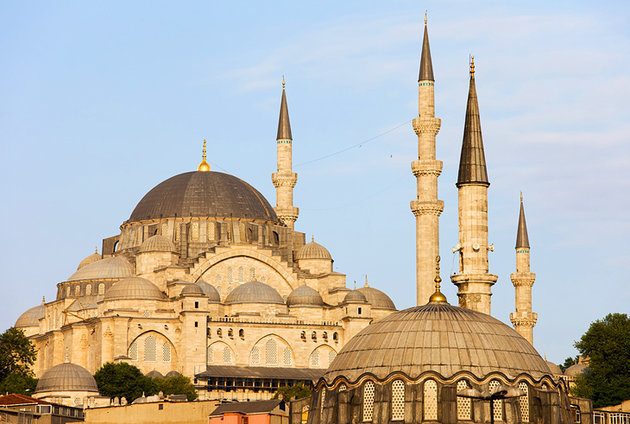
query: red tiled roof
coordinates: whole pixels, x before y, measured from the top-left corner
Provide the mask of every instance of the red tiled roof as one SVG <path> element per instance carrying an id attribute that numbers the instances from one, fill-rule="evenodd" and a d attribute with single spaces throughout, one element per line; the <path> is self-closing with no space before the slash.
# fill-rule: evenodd
<path id="1" fill-rule="evenodd" d="M 9 394 L 0 396 L 0 405 L 7 405 L 30 404 L 39 404 L 52 405 L 56 405 L 56 404 L 24 395 L 20 394 Z"/>

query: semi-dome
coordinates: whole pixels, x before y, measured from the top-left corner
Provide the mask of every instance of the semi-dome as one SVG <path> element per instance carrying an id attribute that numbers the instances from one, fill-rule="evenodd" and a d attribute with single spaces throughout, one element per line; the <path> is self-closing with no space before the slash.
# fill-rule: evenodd
<path id="1" fill-rule="evenodd" d="M 524 372 L 536 379 L 551 373 L 545 361 L 536 351 L 530 343 L 510 327 L 487 314 L 450 305 L 444 302 L 433 302 L 425 305 L 395 312 L 384 318 L 377 320 L 354 336 L 343 348 L 330 365 L 324 377 L 330 383 L 337 377 L 343 376 L 352 383 L 367 372 L 382 381 L 392 373 L 403 373 L 413 380 L 425 372 L 432 371 L 447 379 L 462 371 L 466 371 L 480 379 L 492 373 L 499 372 L 511 379 Z"/>
<path id="2" fill-rule="evenodd" d="M 570 377 L 576 377 L 582 374 L 586 371 L 588 367 L 581 363 L 576 364 L 572 365 L 565 370 L 564 375 Z"/>
<path id="3" fill-rule="evenodd" d="M 133 275 L 133 267 L 126 259 L 120 256 L 105 258 L 82 267 L 68 278 L 67 281 L 91 280 L 112 279 L 118 279 L 131 276 Z"/>
<path id="4" fill-rule="evenodd" d="M 295 256 L 295 260 L 310 259 L 317 259 L 332 260 L 330 252 L 323 246 L 317 243 L 313 240 L 309 243 L 305 244 L 303 247 L 298 250 Z"/>
<path id="5" fill-rule="evenodd" d="M 375 309 L 396 310 L 395 305 L 389 296 L 383 292 L 379 290 L 372 287 L 367 286 L 358 289 L 366 298 L 368 303 Z"/>
<path id="6" fill-rule="evenodd" d="M 269 202 L 254 188 L 247 183 L 232 175 L 211 171 L 206 172 L 194 171 L 174 176 L 162 182 L 149 191 L 139 202 L 127 222 L 135 222 L 145 220 L 179 217 L 197 217 L 238 218 L 247 220 L 269 222 L 281 224 Z"/>
<path id="7" fill-rule="evenodd" d="M 358 302 L 363 303 L 367 302 L 367 299 L 365 295 L 360 291 L 355 289 L 347 293 L 345 297 L 343 302 L 346 303 L 354 303 Z"/>
<path id="8" fill-rule="evenodd" d="M 92 254 L 83 259 L 79 264 L 77 268 L 77 271 L 89 264 L 93 263 L 102 259 L 102 256 L 96 252 Z"/>
<path id="9" fill-rule="evenodd" d="M 201 287 L 196 284 L 189 284 L 183 288 L 180 294 L 182 296 L 205 296 L 204 292 Z"/>
<path id="10" fill-rule="evenodd" d="M 141 299 L 154 299 L 159 300 L 165 297 L 158 287 L 148 280 L 140 277 L 129 277 L 121 280 L 112 285 L 105 293 L 104 300 L 118 300 Z"/>
<path id="11" fill-rule="evenodd" d="M 276 290 L 266 284 L 259 282 L 253 281 L 238 286 L 228 294 L 225 300 L 225 304 L 256 303 L 284 304 L 284 300 Z"/>
<path id="12" fill-rule="evenodd" d="M 145 240 L 141 245 L 139 251 L 140 253 L 151 252 L 175 252 L 176 248 L 173 242 L 167 238 L 163 236 L 159 235 L 155 235 Z"/>
<path id="13" fill-rule="evenodd" d="M 78 365 L 67 362 L 55 366 L 46 371 L 39 380 L 36 388 L 35 393 L 48 392 L 56 392 L 81 391 L 98 393 L 98 388 L 95 380 L 88 370 Z"/>
<path id="14" fill-rule="evenodd" d="M 210 302 L 220 303 L 221 299 L 220 300 L 220 295 L 217 289 L 212 285 L 202 280 L 198 280 L 195 284 L 199 286 L 203 291 L 204 293 L 208 298 Z"/>
<path id="15" fill-rule="evenodd" d="M 45 307 L 42 303 L 25 311 L 18 319 L 15 324 L 15 327 L 18 328 L 35 327 L 39 326 L 39 320 L 45 317 Z"/>
<path id="16" fill-rule="evenodd" d="M 287 299 L 287 306 L 323 306 L 324 304 L 323 300 L 320 294 L 314 289 L 306 285 L 302 285 L 297 288 L 290 293 Z"/>

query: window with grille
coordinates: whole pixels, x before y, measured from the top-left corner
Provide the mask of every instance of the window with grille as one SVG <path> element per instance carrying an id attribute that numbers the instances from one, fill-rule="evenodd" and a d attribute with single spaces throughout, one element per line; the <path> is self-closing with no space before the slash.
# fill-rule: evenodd
<path id="1" fill-rule="evenodd" d="M 373 417 L 374 404 L 375 388 L 374 382 L 368 381 L 364 384 L 363 395 L 363 421 L 366 422 L 372 421 Z"/>
<path id="2" fill-rule="evenodd" d="M 98 294 L 104 294 L 105 290 L 105 286 L 102 282 L 100 285 L 99 283 L 98 290 Z"/>
<path id="3" fill-rule="evenodd" d="M 238 280 L 239 282 L 243 282 L 244 280 L 244 271 L 243 267 L 239 267 L 238 270 Z"/>
<path id="4" fill-rule="evenodd" d="M 399 420 L 404 420 L 404 412 L 405 404 L 404 400 L 405 396 L 405 383 L 401 380 L 395 380 L 392 384 L 392 420 L 396 421 Z"/>
<path id="5" fill-rule="evenodd" d="M 138 351 L 137 340 L 134 340 L 129 347 L 128 351 L 128 355 L 132 360 L 137 361 L 138 359 Z"/>
<path id="6" fill-rule="evenodd" d="M 80 296 L 80 285 L 76 285 L 75 288 L 75 296 Z"/>
<path id="7" fill-rule="evenodd" d="M 260 363 L 260 350 L 257 346 L 253 348 L 251 352 L 251 364 L 254 365 L 259 365 Z"/>
<path id="8" fill-rule="evenodd" d="M 162 358 L 163 362 L 170 362 L 171 360 L 171 347 L 169 342 L 168 341 L 163 344 L 163 352 Z"/>
<path id="9" fill-rule="evenodd" d="M 438 420 L 438 403 L 437 388 L 437 384 L 435 380 L 427 380 L 424 384 L 424 420 Z"/>
<path id="10" fill-rule="evenodd" d="M 463 397 L 461 396 L 457 396 L 457 414 L 458 420 L 472 420 L 472 404 L 471 406 L 472 399 Z M 465 380 L 460 380 L 457 384 L 457 391 L 464 390 L 469 388 L 468 382 Z"/>
<path id="11" fill-rule="evenodd" d="M 250 268 L 250 281 L 254 281 L 255 279 L 255 270 L 254 268 Z"/>
<path id="12" fill-rule="evenodd" d="M 339 386 L 339 390 L 340 392 L 345 391 L 347 390 L 347 386 L 344 384 L 342 384 Z"/>
<path id="13" fill-rule="evenodd" d="M 207 351 L 207 363 L 209 364 L 213 364 L 214 362 L 214 351 L 213 346 L 208 346 Z"/>
<path id="14" fill-rule="evenodd" d="M 232 268 L 230 267 L 228 267 L 227 274 L 227 279 L 228 283 L 231 283 L 233 278 L 232 273 Z"/>
<path id="15" fill-rule="evenodd" d="M 336 356 L 336 352 L 335 352 L 332 350 L 330 350 L 328 355 L 329 365 L 330 365 Z"/>
<path id="16" fill-rule="evenodd" d="M 291 351 L 289 347 L 287 347 L 284 349 L 283 356 L 283 362 L 285 366 L 291 366 L 292 364 L 292 355 Z"/>
<path id="17" fill-rule="evenodd" d="M 232 363 L 232 353 L 231 349 L 227 346 L 225 346 L 223 352 L 223 361 L 225 364 L 229 364 Z"/>
<path id="18" fill-rule="evenodd" d="M 86 285 L 85 292 L 86 296 L 90 296 L 92 293 L 92 288 L 91 284 L 87 284 L 89 285 Z"/>
<path id="19" fill-rule="evenodd" d="M 492 405 L 494 420 L 497 421 L 503 420 L 503 400 L 493 400 Z M 498 380 L 492 380 L 489 384 L 490 393 L 494 393 L 498 388 L 500 384 Z"/>
<path id="20" fill-rule="evenodd" d="M 312 367 L 319 367 L 320 363 L 319 357 L 319 353 L 316 349 L 315 351 L 313 351 L 310 357 L 310 363 Z"/>
<path id="21" fill-rule="evenodd" d="M 265 349 L 265 360 L 267 365 L 277 365 L 278 361 L 278 349 L 277 342 L 273 339 L 271 339 L 266 342 Z"/>
<path id="22" fill-rule="evenodd" d="M 156 341 L 155 337 L 151 336 L 149 336 L 145 339 L 144 344 L 144 360 L 147 361 L 156 361 L 157 354 L 156 349 Z"/>
<path id="23" fill-rule="evenodd" d="M 522 422 L 530 422 L 529 415 L 529 404 L 528 387 L 525 382 L 520 382 L 518 387 L 523 395 L 519 397 L 519 403 L 521 415 Z"/>

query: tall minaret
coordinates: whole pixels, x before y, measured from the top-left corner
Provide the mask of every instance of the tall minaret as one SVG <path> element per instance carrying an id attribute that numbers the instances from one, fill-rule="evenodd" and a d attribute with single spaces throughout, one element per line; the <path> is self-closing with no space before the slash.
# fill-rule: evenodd
<path id="1" fill-rule="evenodd" d="M 418 137 L 418 159 L 411 163 L 412 170 L 417 179 L 417 199 L 411 202 L 411 209 L 416 218 L 416 243 L 417 305 L 425 305 L 435 290 L 434 280 L 435 259 L 439 254 L 439 218 L 444 206 L 444 202 L 438 199 L 438 190 L 437 181 L 442 169 L 442 162 L 436 159 L 436 137 L 441 125 L 441 120 L 435 117 L 434 96 L 434 80 L 427 27 L 427 19 L 425 14 L 424 35 L 418 82 L 419 86 L 419 116 L 413 120 L 413 127 Z"/>
<path id="2" fill-rule="evenodd" d="M 277 136 L 277 172 L 272 174 L 272 179 L 273 183 L 276 188 L 276 205 L 275 210 L 277 215 L 286 226 L 293 229 L 299 213 L 299 209 L 293 206 L 293 189 L 297 181 L 297 173 L 292 172 L 292 137 L 287 104 L 285 88 L 285 82 L 283 76 L 283 87 Z"/>
<path id="3" fill-rule="evenodd" d="M 530 272 L 530 249 L 524 211 L 522 194 L 521 193 L 520 210 L 516 243 L 516 272 L 511 274 L 511 279 L 515 289 L 515 312 L 510 314 L 510 319 L 517 332 L 533 344 L 533 328 L 537 321 L 537 313 L 532 313 L 532 304 L 531 289 L 535 280 L 535 274 Z"/>
<path id="4" fill-rule="evenodd" d="M 488 251 L 495 249 L 488 245 L 488 204 L 487 191 L 490 184 L 488 180 L 486 167 L 474 74 L 474 58 L 471 58 L 470 73 L 470 82 L 461 155 L 457 185 L 458 189 L 459 244 L 454 251 L 459 251 L 459 273 L 451 276 L 452 281 L 458 288 L 459 306 L 489 314 L 491 311 L 491 287 L 498 279 L 497 275 L 489 274 Z"/>

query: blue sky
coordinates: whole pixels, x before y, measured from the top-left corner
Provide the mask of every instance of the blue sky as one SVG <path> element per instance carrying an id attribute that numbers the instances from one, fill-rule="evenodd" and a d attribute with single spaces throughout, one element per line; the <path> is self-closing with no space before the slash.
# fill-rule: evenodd
<path id="1" fill-rule="evenodd" d="M 500 276 L 493 290 L 492 315 L 507 323 L 514 308 L 514 290 L 508 275 L 515 270 L 514 247 L 520 189 L 524 194 L 535 281 L 532 306 L 540 317 L 533 336 L 537 350 L 556 363 L 575 353 L 573 345 L 592 321 L 612 312 L 630 313 L 627 268 L 630 258 L 624 243 L 630 238 L 628 170 L 630 166 L 630 55 L 629 6 L 624 2 L 505 2 L 501 1 L 293 2 L 189 2 L 175 7 L 169 2 L 141 2 L 1 2 L 0 11 L 0 169 L 2 206 L 0 330 L 11 326 L 22 311 L 56 295 L 56 283 L 65 280 L 105 237 L 115 235 L 142 196 L 153 186 L 175 174 L 195 169 L 200 159 L 201 140 L 207 137 L 210 166 L 249 181 L 273 203 L 275 196 L 270 176 L 275 169 L 275 142 L 282 78 L 285 74 L 294 142 L 294 163 L 298 178 L 294 199 L 301 212 L 296 227 L 329 248 L 335 260 L 335 270 L 346 273 L 349 286 L 368 277 L 372 285 L 389 293 L 399 308 L 411 307 L 415 298 L 415 221 L 408 204 L 415 196 L 415 180 L 409 166 L 417 154 L 417 140 L 410 123 L 417 114 L 417 77 L 424 10 L 429 10 L 429 30 L 436 83 L 436 115 L 443 120 L 436 153 L 445 166 L 439 181 L 439 198 L 446 202 L 440 221 L 443 278 L 456 271 L 457 262 L 450 249 L 457 243 L 457 191 L 455 185 L 467 95 L 469 54 L 476 56 L 476 78 L 489 177 L 489 236 L 496 249 L 490 256 L 490 271 Z M 451 304 L 457 304 L 456 287 L 447 282 L 443 288 Z"/>

